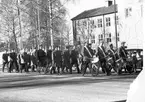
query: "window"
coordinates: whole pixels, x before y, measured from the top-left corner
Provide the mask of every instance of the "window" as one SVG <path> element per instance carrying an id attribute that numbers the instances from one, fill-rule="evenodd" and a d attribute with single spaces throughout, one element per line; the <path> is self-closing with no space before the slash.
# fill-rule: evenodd
<path id="1" fill-rule="evenodd" d="M 83 21 L 83 26 L 87 26 L 87 22 L 85 21 Z"/>
<path id="2" fill-rule="evenodd" d="M 116 16 L 116 24 L 119 25 L 119 18 L 120 17 Z"/>
<path id="3" fill-rule="evenodd" d="M 107 44 L 108 43 L 112 41 L 111 38 L 111 33 L 107 33 L 109 34 L 106 34 L 105 38 L 106 37 Z"/>
<path id="4" fill-rule="evenodd" d="M 95 43 L 95 35 L 92 35 L 91 38 L 91 43 Z"/>
<path id="5" fill-rule="evenodd" d="M 80 21 L 78 19 L 77 25 L 80 26 Z"/>
<path id="6" fill-rule="evenodd" d="M 102 40 L 103 42 L 103 34 L 100 34 L 98 38 L 99 38 L 99 44 Z"/>
<path id="7" fill-rule="evenodd" d="M 102 19 L 98 19 L 98 28 L 102 27 Z"/>
<path id="8" fill-rule="evenodd" d="M 125 16 L 126 18 L 130 16 L 131 16 L 132 8 L 130 7 L 128 8 L 126 8 L 125 11 Z"/>
<path id="9" fill-rule="evenodd" d="M 107 17 L 106 20 L 106 24 L 107 28 L 109 26 L 111 26 L 110 17 Z"/>
<path id="10" fill-rule="evenodd" d="M 94 20 L 92 20 L 90 21 L 93 26 L 94 24 Z"/>
<path id="11" fill-rule="evenodd" d="M 90 21 L 91 25 L 91 28 L 96 28 L 95 21 L 93 20 Z"/>

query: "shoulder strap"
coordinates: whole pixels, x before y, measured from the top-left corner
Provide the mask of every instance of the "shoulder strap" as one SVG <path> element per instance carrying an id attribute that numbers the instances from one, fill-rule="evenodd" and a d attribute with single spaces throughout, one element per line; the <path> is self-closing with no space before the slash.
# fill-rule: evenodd
<path id="1" fill-rule="evenodd" d="M 101 47 L 100 45 L 99 47 L 103 53 L 106 58 L 106 55 L 102 48 Z"/>
<path id="2" fill-rule="evenodd" d="M 122 50 L 125 56 L 127 56 L 123 48 Z"/>
<path id="3" fill-rule="evenodd" d="M 91 57 L 94 57 L 92 55 L 86 46 L 85 47 Z"/>
<path id="4" fill-rule="evenodd" d="M 115 53 L 110 47 L 110 51 L 114 54 L 112 55 L 115 55 Z"/>

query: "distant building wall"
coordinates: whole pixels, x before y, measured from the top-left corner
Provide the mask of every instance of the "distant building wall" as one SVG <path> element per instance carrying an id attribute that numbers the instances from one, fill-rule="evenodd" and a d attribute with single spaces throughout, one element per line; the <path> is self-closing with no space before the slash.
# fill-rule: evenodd
<path id="1" fill-rule="evenodd" d="M 127 48 L 143 48 L 143 0 L 122 0 L 122 4 L 121 2 L 118 6 L 118 11 L 121 19 L 120 20 L 122 27 L 120 34 L 120 39 L 121 41 L 125 41 L 127 46 L 129 47 Z"/>
<path id="2" fill-rule="evenodd" d="M 99 45 L 100 41 L 105 39 L 105 40 L 107 44 L 112 43 L 113 43 L 114 47 L 116 45 L 116 41 L 115 26 L 115 16 L 113 12 L 112 14 L 102 15 L 94 17 L 87 18 L 83 19 L 81 19 L 73 21 L 73 29 L 74 35 L 76 37 L 74 37 L 76 41 L 81 41 L 79 42 L 84 43 L 88 41 L 92 43 L 94 47 Z M 118 37 L 118 41 L 120 41 L 119 34 L 120 36 L 119 31 L 120 33 L 119 29 L 120 31 L 119 18 L 117 13 L 117 23 Z M 76 21 L 76 28 L 74 25 L 75 25 L 74 22 Z M 104 21 L 103 19 L 104 16 Z M 104 34 L 105 31 L 105 36 Z M 100 20 L 102 21 L 99 21 Z"/>

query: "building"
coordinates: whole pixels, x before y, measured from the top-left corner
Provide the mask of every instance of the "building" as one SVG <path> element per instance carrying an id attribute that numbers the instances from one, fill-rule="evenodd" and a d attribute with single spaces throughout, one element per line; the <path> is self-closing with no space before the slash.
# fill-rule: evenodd
<path id="1" fill-rule="evenodd" d="M 108 1 L 108 6 L 93 9 L 89 10 L 87 10 L 83 12 L 76 16 L 77 17 L 72 18 L 73 30 L 73 34 L 74 44 L 76 44 L 78 42 L 83 43 L 87 42 L 91 42 L 94 46 L 97 46 L 102 40 L 106 42 L 106 44 L 113 43 L 115 46 L 116 44 L 116 39 L 118 43 L 119 40 L 120 42 L 120 33 L 119 35 L 120 27 L 118 14 L 117 5 L 113 5 L 113 2 Z M 116 18 L 116 24 L 117 29 L 115 29 L 115 16 Z M 116 17 L 115 15 L 116 12 Z"/>
<path id="2" fill-rule="evenodd" d="M 128 48 L 130 49 L 139 48 L 143 49 L 143 0 L 122 0 L 122 2 L 119 2 L 118 9 L 118 10 L 120 17 L 120 23 L 122 26 L 122 28 L 120 32 L 120 40 L 125 41 L 127 45 Z"/>

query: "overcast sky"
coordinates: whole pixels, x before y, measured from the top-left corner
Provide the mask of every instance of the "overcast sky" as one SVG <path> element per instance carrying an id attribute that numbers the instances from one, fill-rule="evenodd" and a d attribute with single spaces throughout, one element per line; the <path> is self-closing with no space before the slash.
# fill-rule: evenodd
<path id="1" fill-rule="evenodd" d="M 67 7 L 68 13 L 68 20 L 69 20 L 77 15 L 85 10 L 92 9 L 100 7 L 105 6 L 105 0 L 74 0 L 77 2 L 72 3 L 74 2 L 70 2 L 66 4 L 65 5 L 66 9 Z"/>

